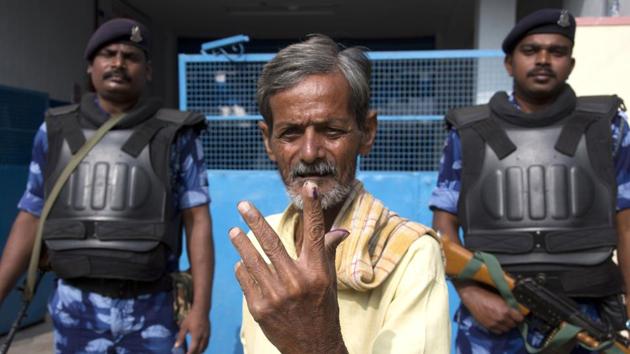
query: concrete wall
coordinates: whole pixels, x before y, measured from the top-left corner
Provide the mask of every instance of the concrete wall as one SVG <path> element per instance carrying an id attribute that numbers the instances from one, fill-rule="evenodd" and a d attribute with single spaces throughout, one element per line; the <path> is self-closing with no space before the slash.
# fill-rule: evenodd
<path id="1" fill-rule="evenodd" d="M 146 21 L 153 34 L 153 49 L 154 81 L 151 85 L 151 93 L 163 98 L 167 107 L 177 107 L 177 82 L 176 39 L 172 31 L 142 16 L 142 13 L 130 7 L 120 0 L 60 0 L 50 1 L 22 0 L 18 1 L 0 0 L 0 81 L 2 85 L 39 91 L 48 93 L 51 99 L 70 102 L 78 89 L 85 87 L 87 62 L 83 59 L 84 48 L 99 19 L 114 15 L 141 14 L 139 20 Z"/>
<path id="2" fill-rule="evenodd" d="M 151 29 L 153 35 L 155 39 L 152 46 L 153 54 L 152 60 L 153 70 L 153 81 L 150 85 L 151 93 L 162 98 L 165 107 L 174 108 L 179 107 L 178 98 L 177 39 L 173 32 L 159 25 L 154 23 Z"/>
<path id="3" fill-rule="evenodd" d="M 436 41 L 436 49 L 440 50 L 473 48 L 475 29 L 475 18 L 470 14 L 474 12 L 475 5 L 475 1 L 465 0 L 459 0 L 454 4 L 453 8 L 449 10 L 448 16 L 444 16 L 445 20 L 437 27 L 435 35 Z"/>
<path id="4" fill-rule="evenodd" d="M 0 84 L 22 88 L 46 92 L 54 99 L 65 101 L 71 101 L 75 84 L 84 85 L 86 64 L 83 58 L 83 51 L 90 34 L 94 27 L 94 1 L 57 0 L 53 1 L 22 0 L 18 1 L 0 0 L 0 51 L 2 55 L 0 61 Z"/>
<path id="5" fill-rule="evenodd" d="M 515 24 L 516 8 L 517 0 L 477 0 L 475 11 L 475 33 L 474 48 L 479 49 L 497 49 L 501 47 L 501 44 L 505 36 Z"/>

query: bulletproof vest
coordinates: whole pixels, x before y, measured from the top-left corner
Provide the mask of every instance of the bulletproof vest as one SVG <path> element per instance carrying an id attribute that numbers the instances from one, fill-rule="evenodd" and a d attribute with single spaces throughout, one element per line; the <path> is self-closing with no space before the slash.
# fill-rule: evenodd
<path id="1" fill-rule="evenodd" d="M 462 142 L 462 183 L 457 215 L 464 232 L 465 245 L 469 248 L 493 253 L 506 268 L 521 265 L 527 268 L 537 264 L 587 266 L 599 264 L 609 259 L 617 239 L 614 224 L 616 193 L 615 173 L 611 155 L 612 147 L 610 125 L 619 105 L 617 97 L 582 97 L 538 115 L 520 113 L 507 99 L 505 92 L 493 96 L 490 104 L 457 110 L 450 113 L 447 119 L 458 131 Z"/>
<path id="2" fill-rule="evenodd" d="M 87 154 L 64 186 L 49 215 L 44 228 L 44 238 L 52 268 L 62 278 L 92 277 L 97 278 L 114 278 L 147 281 L 159 279 L 164 273 L 169 252 L 178 255 L 181 230 L 181 217 L 175 206 L 171 192 L 170 149 L 176 133 L 182 126 L 200 123 L 201 116 L 170 110 L 146 109 L 129 113 L 120 126 L 112 130 Z M 53 110 L 47 116 L 49 147 L 46 171 L 46 194 L 50 191 L 61 172 L 72 156 L 95 132 L 94 112 L 74 106 Z"/>

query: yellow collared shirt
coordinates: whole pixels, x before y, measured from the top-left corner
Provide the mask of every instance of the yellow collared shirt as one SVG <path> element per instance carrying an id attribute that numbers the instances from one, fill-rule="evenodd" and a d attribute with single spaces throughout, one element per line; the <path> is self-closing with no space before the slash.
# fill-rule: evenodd
<path id="1" fill-rule="evenodd" d="M 344 341 L 350 354 L 412 354 L 448 354 L 450 350 L 450 322 L 448 308 L 448 293 L 439 243 L 431 236 L 422 236 L 413 242 L 399 263 L 382 285 L 371 291 L 361 292 L 351 289 L 339 290 L 338 295 L 341 328 Z M 251 316 L 244 299 L 241 339 L 245 354 L 272 354 L 280 352 L 267 339 L 258 325 Z M 291 225 L 279 226 L 283 214 L 277 214 L 266 218 L 269 224 L 279 235 L 290 257 L 297 258 Z M 250 237 L 260 252 L 260 246 L 251 233 Z"/>

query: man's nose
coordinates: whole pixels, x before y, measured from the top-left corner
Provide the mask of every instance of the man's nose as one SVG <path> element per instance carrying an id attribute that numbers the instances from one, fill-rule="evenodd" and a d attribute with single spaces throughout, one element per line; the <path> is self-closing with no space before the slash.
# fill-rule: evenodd
<path id="1" fill-rule="evenodd" d="M 321 137 L 317 133 L 312 127 L 306 129 L 302 142 L 301 151 L 301 160 L 306 163 L 311 163 L 323 157 L 323 149 Z"/>
<path id="2" fill-rule="evenodd" d="M 121 54 L 119 51 L 112 59 L 112 65 L 115 67 L 124 67 L 125 63 L 125 59 L 122 52 Z"/>
<path id="3" fill-rule="evenodd" d="M 540 50 L 536 55 L 536 63 L 540 65 L 544 65 L 549 63 L 550 57 L 550 53 L 546 50 Z"/>

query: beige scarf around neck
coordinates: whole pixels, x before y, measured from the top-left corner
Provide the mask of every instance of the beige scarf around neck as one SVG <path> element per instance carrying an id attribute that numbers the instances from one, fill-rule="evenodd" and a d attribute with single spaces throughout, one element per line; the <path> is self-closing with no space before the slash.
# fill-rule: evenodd
<path id="1" fill-rule="evenodd" d="M 364 189 L 363 184 L 355 179 L 352 190 L 336 218 L 332 228 L 341 228 L 350 231 L 350 235 L 337 247 L 335 263 L 337 275 L 338 289 L 351 289 L 362 292 L 371 290 L 381 285 L 387 278 L 405 254 L 412 243 L 421 236 L 426 235 L 437 238 L 435 232 L 430 228 L 408 220 L 391 211 Z M 293 236 L 300 211 L 291 205 L 285 212 L 278 230 L 291 231 Z"/>

